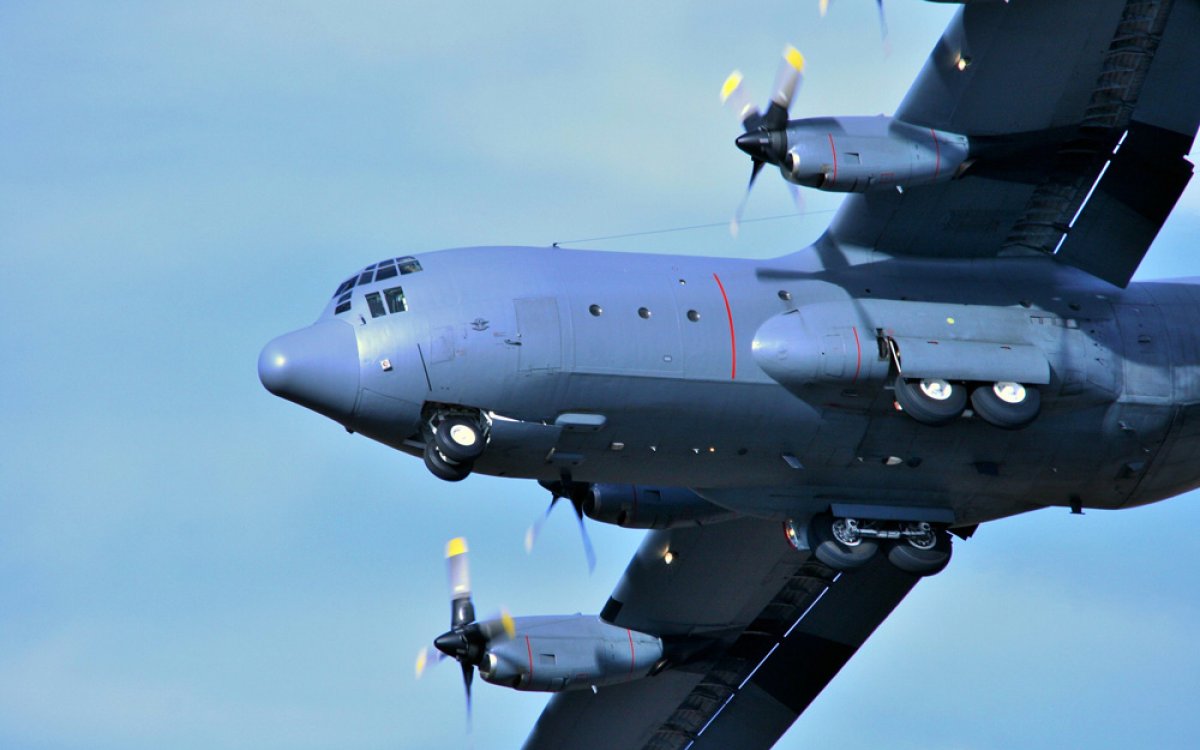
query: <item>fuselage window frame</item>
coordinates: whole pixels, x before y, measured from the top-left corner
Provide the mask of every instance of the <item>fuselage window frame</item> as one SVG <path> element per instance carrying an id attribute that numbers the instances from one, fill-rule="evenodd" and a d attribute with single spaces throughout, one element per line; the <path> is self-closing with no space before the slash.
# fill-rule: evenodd
<path id="1" fill-rule="evenodd" d="M 365 296 L 372 318 L 378 318 L 384 316 L 386 312 L 380 293 L 376 292 L 372 292 L 365 295 Z"/>
<path id="2" fill-rule="evenodd" d="M 383 291 L 383 295 L 390 313 L 407 312 L 407 305 L 402 287 L 391 287 Z"/>

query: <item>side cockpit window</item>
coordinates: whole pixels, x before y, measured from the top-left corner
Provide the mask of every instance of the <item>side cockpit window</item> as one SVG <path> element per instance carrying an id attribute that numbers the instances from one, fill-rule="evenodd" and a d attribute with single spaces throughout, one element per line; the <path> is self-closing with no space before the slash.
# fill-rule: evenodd
<path id="1" fill-rule="evenodd" d="M 354 276 L 342 282 L 337 288 L 333 296 L 335 298 L 349 291 L 353 288 L 358 277 Z"/>
<path id="2" fill-rule="evenodd" d="M 394 287 L 386 290 L 383 293 L 387 303 L 388 311 L 391 313 L 405 312 L 407 307 L 403 291 L 401 287 Z"/>
<path id="3" fill-rule="evenodd" d="M 365 297 L 372 317 L 377 318 L 386 314 L 380 294 L 377 291 L 366 295 Z"/>

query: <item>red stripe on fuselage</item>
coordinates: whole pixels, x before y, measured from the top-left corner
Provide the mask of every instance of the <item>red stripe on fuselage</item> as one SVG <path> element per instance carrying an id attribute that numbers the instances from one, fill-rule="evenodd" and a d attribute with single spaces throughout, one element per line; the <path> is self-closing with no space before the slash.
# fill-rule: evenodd
<path id="1" fill-rule="evenodd" d="M 633 677 L 635 661 L 635 655 L 634 644 L 632 638 L 631 631 L 627 628 L 627 633 L 629 640 L 630 649 L 631 655 L 630 678 L 631 680 Z"/>
<path id="2" fill-rule="evenodd" d="M 731 380 L 736 379 L 736 340 L 734 324 L 730 304 L 725 289 L 718 275 L 714 272 L 713 276 L 718 286 L 721 293 L 727 314 L 730 333 L 731 345 Z"/>
<path id="3" fill-rule="evenodd" d="M 835 146 L 832 134 L 827 134 L 832 153 L 833 165 L 833 170 L 832 177 L 830 181 L 831 185 L 836 183 L 838 170 L 836 147 Z"/>
<path id="4" fill-rule="evenodd" d="M 534 670 L 531 647 L 529 636 L 525 636 L 526 644 L 527 644 L 528 662 L 530 679 L 532 680 Z"/>
<path id="5" fill-rule="evenodd" d="M 861 369 L 861 358 L 862 356 L 860 339 L 856 327 L 852 327 L 852 332 L 853 332 L 856 345 L 856 369 L 852 383 L 856 383 L 858 377 Z"/>

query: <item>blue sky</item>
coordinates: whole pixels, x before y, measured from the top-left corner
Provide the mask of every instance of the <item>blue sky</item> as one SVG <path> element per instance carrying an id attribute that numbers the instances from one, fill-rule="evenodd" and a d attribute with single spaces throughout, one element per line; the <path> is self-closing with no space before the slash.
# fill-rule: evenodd
<path id="1" fill-rule="evenodd" d="M 0 25 L 0 352 L 0 746 L 34 748 L 517 748 L 545 699 L 479 685 L 474 736 L 466 738 L 457 670 L 443 667 L 416 684 L 411 659 L 447 622 L 442 546 L 454 534 L 470 538 L 477 605 L 528 614 L 598 610 L 640 539 L 640 533 L 591 524 L 600 564 L 589 578 L 570 513 L 554 515 L 532 557 L 521 540 L 548 497 L 529 483 L 476 477 L 452 486 L 431 478 L 421 465 L 266 393 L 255 377 L 256 354 L 269 338 L 311 322 L 346 273 L 383 257 L 469 244 L 537 244 L 727 221 L 740 196 L 749 165 L 731 143 L 738 126 L 716 103 L 721 80 L 737 66 L 763 101 L 785 41 L 804 49 L 810 66 L 794 115 L 892 112 L 950 14 L 948 7 L 912 1 L 890 3 L 891 54 L 879 44 L 873 2 L 840 0 L 819 20 L 815 2 L 691 3 L 304 3 L 3 3 Z M 1200 498 L 1190 495 L 1144 509 L 1073 517 L 1055 509 L 994 523 L 960 546 L 948 572 L 919 586 L 779 745 L 929 748 L 1191 747 L 1200 660 L 1192 633 L 1200 618 L 1200 589 L 1189 531 L 1200 525 Z M 769 257 L 800 248 L 823 229 L 838 198 L 809 193 L 805 216 L 747 224 L 735 242 L 723 227 L 586 243 L 615 250 Z M 1192 186 L 1139 273 L 1139 279 L 1197 274 L 1190 250 L 1200 224 L 1200 188 Z M 750 200 L 747 219 L 790 213 L 789 194 L 769 171 Z"/>

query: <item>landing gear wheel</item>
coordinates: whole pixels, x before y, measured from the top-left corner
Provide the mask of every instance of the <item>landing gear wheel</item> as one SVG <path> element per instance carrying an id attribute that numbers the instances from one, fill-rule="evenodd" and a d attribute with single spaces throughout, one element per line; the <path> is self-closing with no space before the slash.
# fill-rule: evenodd
<path id="1" fill-rule="evenodd" d="M 472 466 L 470 462 L 458 463 L 451 463 L 441 454 L 433 441 L 428 441 L 424 451 L 424 462 L 429 471 L 435 476 L 445 481 L 456 482 L 465 479 L 471 472 Z"/>
<path id="2" fill-rule="evenodd" d="M 934 529 L 928 524 L 908 524 L 909 530 L 925 532 L 919 536 L 903 538 L 891 544 L 887 552 L 889 562 L 901 570 L 922 577 L 935 575 L 945 568 L 951 558 L 952 550 L 951 538 L 946 532 Z"/>
<path id="3" fill-rule="evenodd" d="M 808 542 L 814 556 L 822 563 L 837 570 L 852 570 L 866 565 L 876 554 L 879 545 L 873 540 L 864 538 L 859 535 L 856 521 L 852 519 L 835 519 L 829 513 L 815 515 L 808 523 Z"/>
<path id="4" fill-rule="evenodd" d="M 1030 424 L 1040 413 L 1040 392 L 1035 388 L 1012 382 L 998 382 L 979 386 L 971 393 L 971 403 L 974 410 L 979 416 L 992 425 L 1006 429 L 1020 429 Z"/>
<path id="5" fill-rule="evenodd" d="M 442 456 L 451 461 L 460 463 L 473 461 L 481 455 L 485 446 L 482 434 L 477 424 L 470 420 L 460 417 L 450 417 L 442 421 L 437 427 L 434 433 L 434 442 Z"/>
<path id="6" fill-rule="evenodd" d="M 906 413 L 919 422 L 933 426 L 945 425 L 959 417 L 967 403 L 966 389 L 961 385 L 937 378 L 907 379 L 898 375 L 894 383 L 895 399 Z"/>

